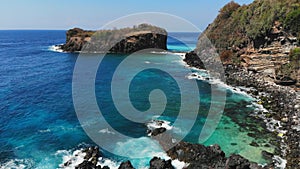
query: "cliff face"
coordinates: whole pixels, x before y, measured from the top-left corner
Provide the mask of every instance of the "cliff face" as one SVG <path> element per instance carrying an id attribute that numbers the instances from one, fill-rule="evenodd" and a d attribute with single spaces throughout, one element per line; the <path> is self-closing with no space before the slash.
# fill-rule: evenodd
<path id="1" fill-rule="evenodd" d="M 167 33 L 164 29 L 157 27 L 145 24 L 141 24 L 132 28 L 127 28 L 111 30 L 90 31 L 86 31 L 78 28 L 70 29 L 66 34 L 66 44 L 62 45 L 61 47 L 64 51 L 69 52 L 80 52 L 78 51 L 87 52 L 96 52 L 103 53 L 101 52 L 124 53 L 130 53 L 145 49 L 151 48 L 162 49 L 167 50 Z"/>
<path id="2" fill-rule="evenodd" d="M 277 74 L 278 70 L 283 68 L 282 65 L 290 64 L 290 51 L 295 49 L 299 45 L 300 33 L 300 26 L 299 22 L 300 18 L 300 0 L 255 0 L 252 4 L 241 6 L 235 2 L 231 2 L 223 7 L 214 22 L 207 27 L 207 28 L 199 38 L 201 43 L 202 38 L 208 38 L 214 46 L 219 54 L 221 59 L 224 64 L 236 64 L 244 67 L 251 71 L 261 73 L 274 79 L 274 81 L 278 80 Z M 203 49 L 203 44 L 199 43 L 194 53 L 200 54 Z M 290 80 L 295 82 L 300 80 L 299 78 L 293 75 L 284 75 L 289 76 Z M 188 56 L 186 58 L 192 58 L 194 57 Z"/>

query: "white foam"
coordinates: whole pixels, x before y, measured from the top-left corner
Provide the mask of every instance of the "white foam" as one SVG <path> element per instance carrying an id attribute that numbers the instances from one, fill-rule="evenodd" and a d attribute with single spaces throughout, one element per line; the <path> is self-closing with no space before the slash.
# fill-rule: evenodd
<path id="1" fill-rule="evenodd" d="M 128 152 L 129 151 L 134 151 L 128 153 L 135 156 L 128 157 L 132 159 L 130 160 L 134 167 L 142 169 L 143 168 L 148 168 L 149 161 L 154 157 L 158 157 L 165 160 L 169 160 L 171 159 L 160 147 L 158 143 L 150 138 L 146 137 L 143 137 L 135 139 L 130 139 L 125 142 L 118 142 L 116 148 L 116 152 L 124 151 Z M 74 150 L 58 150 L 55 154 L 55 156 L 62 157 L 62 162 L 59 166 L 60 169 L 73 169 L 84 161 L 84 158 L 86 154 L 82 151 L 85 149 Z M 28 167 L 28 162 L 23 164 L 24 160 L 13 160 L 15 161 L 10 161 L 3 165 L 1 165 L 0 169 L 5 169 L 12 168 L 10 169 L 20 168 L 22 169 Z M 99 157 L 97 165 L 103 166 L 107 166 L 111 169 L 118 169 L 121 163 L 121 162 L 101 157 Z M 177 169 L 182 169 L 188 166 L 189 164 L 176 159 L 171 161 L 171 164 Z M 69 162 L 68 166 L 64 166 L 65 162 Z"/>
<path id="2" fill-rule="evenodd" d="M 177 52 L 175 53 L 171 53 L 171 54 L 180 56 L 183 60 L 185 56 L 187 54 L 185 53 L 181 52 L 183 53 Z"/>
<path id="3" fill-rule="evenodd" d="M 99 133 L 106 134 L 115 134 L 115 133 L 111 131 L 110 132 L 108 128 L 104 129 L 99 130 Z"/>
<path id="4" fill-rule="evenodd" d="M 15 159 L 11 160 L 3 164 L 0 164 L 0 169 L 17 169 L 32 168 L 33 166 L 33 161 L 28 159 Z"/>
<path id="5" fill-rule="evenodd" d="M 45 129 L 47 130 L 38 130 L 38 132 L 43 133 L 48 133 L 52 131 L 49 129 Z"/>
<path id="6" fill-rule="evenodd" d="M 159 52 L 155 51 L 151 51 L 150 53 L 155 54 L 169 54 L 171 53 L 167 51 Z"/>
<path id="7" fill-rule="evenodd" d="M 166 130 L 171 130 L 173 127 L 169 124 L 172 124 L 168 121 L 162 120 L 152 120 L 148 123 L 147 124 L 147 128 L 151 130 L 159 128 L 163 128 L 161 127 L 168 129 Z"/>
<path id="8" fill-rule="evenodd" d="M 179 159 L 174 159 L 176 160 L 172 160 L 172 164 L 175 168 L 176 169 L 182 169 L 188 167 L 189 164 L 178 160 Z"/>
<path id="9" fill-rule="evenodd" d="M 285 169 L 286 168 L 287 160 L 284 159 L 278 156 L 274 156 L 273 159 L 275 163 L 276 168 L 281 169 Z"/>
<path id="10" fill-rule="evenodd" d="M 60 168 L 69 169 L 74 169 L 77 165 L 81 164 L 84 160 L 86 153 L 82 152 L 83 149 L 81 149 L 73 152 L 70 150 L 59 150 L 54 154 L 57 156 L 62 156 L 63 161 L 62 164 L 59 165 Z M 64 166 L 64 165 L 66 162 L 70 162 L 68 166 Z"/>
<path id="11" fill-rule="evenodd" d="M 118 169 L 118 168 L 120 165 L 120 163 L 112 160 L 101 157 L 97 160 L 99 160 L 97 164 L 98 165 L 100 165 L 102 167 L 107 166 L 111 169 Z"/>
<path id="12" fill-rule="evenodd" d="M 49 50 L 55 52 L 63 53 L 65 52 L 61 49 L 60 45 L 64 45 L 62 44 L 58 45 L 53 45 L 48 48 Z"/>
<path id="13" fill-rule="evenodd" d="M 208 83 L 214 85 L 218 85 L 216 86 L 231 90 L 234 93 L 239 94 L 245 96 L 249 98 L 253 98 L 246 92 L 251 90 L 253 89 L 251 89 L 239 86 L 238 87 L 234 87 L 226 84 L 222 81 L 219 79 L 211 78 L 209 74 L 206 70 L 198 69 L 197 68 L 197 72 L 190 73 L 190 74 L 185 77 L 189 79 L 194 79 L 204 81 Z"/>
<path id="14" fill-rule="evenodd" d="M 86 153 L 83 152 L 84 149 L 80 149 L 78 150 L 73 151 L 69 150 L 59 150 L 54 154 L 57 156 L 62 156 L 63 162 L 58 166 L 62 169 L 73 169 L 84 161 L 84 156 L 85 158 Z M 110 169 L 118 169 L 120 162 L 117 162 L 106 158 L 100 157 L 98 160 L 97 165 L 106 166 L 110 167 Z M 68 166 L 64 166 L 64 165 L 66 162 L 70 162 Z"/>
<path id="15" fill-rule="evenodd" d="M 148 137 L 141 137 L 139 138 L 133 138 L 129 139 L 124 142 L 118 142 L 116 145 L 113 153 L 117 155 L 124 156 L 126 156 L 132 159 L 137 158 L 150 158 L 156 156 L 162 157 L 166 157 L 166 155 L 162 149 L 161 148 L 158 142 Z"/>

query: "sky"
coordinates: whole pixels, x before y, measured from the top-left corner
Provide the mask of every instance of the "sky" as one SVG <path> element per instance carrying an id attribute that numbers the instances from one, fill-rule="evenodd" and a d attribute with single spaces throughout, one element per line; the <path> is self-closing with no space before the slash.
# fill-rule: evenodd
<path id="1" fill-rule="evenodd" d="M 195 25 L 199 29 L 204 30 L 208 24 L 212 22 L 217 15 L 220 8 L 232 0 L 214 0 L 210 1 L 206 0 L 190 0 L 186 1 L 182 0 L 106 0 L 1 0 L 0 9 L 0 30 L 18 29 L 51 30 L 65 30 L 76 27 L 95 30 L 112 21 L 125 16 L 137 13 L 146 12 L 157 12 L 170 14 L 185 19 Z M 236 0 L 234 1 L 240 4 L 249 4 L 254 0 Z M 177 31 L 181 25 L 174 23 L 170 31 Z"/>

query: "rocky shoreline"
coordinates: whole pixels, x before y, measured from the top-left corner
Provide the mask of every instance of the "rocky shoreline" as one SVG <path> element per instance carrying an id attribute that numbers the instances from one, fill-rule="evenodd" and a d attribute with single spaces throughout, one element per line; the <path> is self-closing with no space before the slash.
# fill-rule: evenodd
<path id="1" fill-rule="evenodd" d="M 166 128 L 163 122 L 157 121 L 162 126 L 148 131 L 148 135 L 157 140 L 172 160 L 177 160 L 182 161 L 189 165 L 184 168 L 247 168 L 251 169 L 270 168 L 276 168 L 276 163 L 285 163 L 283 159 L 286 159 L 287 163 L 279 167 L 285 168 L 299 168 L 299 157 L 300 123 L 300 105 L 299 91 L 290 87 L 284 86 L 279 86 L 266 77 L 261 75 L 233 65 L 225 65 L 226 83 L 232 86 L 243 86 L 247 88 L 251 88 L 251 90 L 245 90 L 248 94 L 257 99 L 257 106 L 262 108 L 252 113 L 253 119 L 261 119 L 266 124 L 266 128 L 277 135 L 280 148 L 280 157 L 271 153 L 265 152 L 264 156 L 268 156 L 271 160 L 272 158 L 274 162 L 265 166 L 261 166 L 246 159 L 239 155 L 234 154 L 225 158 L 225 154 L 218 145 L 206 146 L 199 144 L 194 144 L 181 141 L 176 145 L 172 145 L 172 137 L 166 133 L 168 133 Z M 87 153 L 84 161 L 75 168 L 100 168 L 108 169 L 108 166 L 101 166 L 97 163 L 97 159 L 101 156 L 98 146 L 97 148 L 97 152 L 94 146 L 82 151 Z M 174 168 L 171 163 L 171 160 L 165 160 L 158 157 L 153 157 L 149 164 L 151 169 L 157 169 Z M 129 161 L 125 161 L 120 164 L 119 168 L 124 169 L 132 169 L 133 167 Z M 203 68 L 201 64 L 194 64 L 191 66 L 198 68 Z M 193 62 L 193 61 L 185 59 L 187 64 Z M 169 150 L 170 145 L 175 146 Z M 68 166 L 68 162 L 63 165 Z"/>
<path id="2" fill-rule="evenodd" d="M 177 144 L 173 144 L 173 138 L 169 135 L 165 127 L 160 127 L 149 131 L 149 136 L 154 139 L 157 140 L 166 152 L 170 159 L 163 159 L 159 157 L 153 157 L 149 162 L 149 169 L 174 169 L 178 167 L 173 165 L 172 164 L 172 160 L 180 161 L 185 163 L 184 169 L 215 168 L 225 169 L 229 168 L 236 169 L 264 169 L 275 168 L 272 164 L 265 166 L 261 166 L 256 163 L 250 161 L 239 155 L 233 154 L 228 157 L 225 157 L 225 154 L 218 145 L 205 146 L 200 144 L 194 144 L 182 141 Z M 98 162 L 103 158 L 98 146 L 93 146 L 84 149 L 80 151 L 83 160 L 78 164 L 73 165 L 74 161 L 72 158 L 64 163 L 59 167 L 63 168 L 88 169 L 110 169 L 110 166 L 104 165 Z M 134 169 L 134 168 L 130 161 L 123 161 L 118 165 L 117 169 Z M 157 123 L 161 124 L 165 123 L 162 121 L 157 121 Z M 168 148 L 170 145 L 174 146 L 170 149 Z M 75 158 L 81 155 L 75 154 Z"/>
<path id="3" fill-rule="evenodd" d="M 273 79 L 262 73 L 246 70 L 246 68 L 233 65 L 224 65 L 226 84 L 237 87 L 241 86 L 252 89 L 244 91 L 258 100 L 257 106 L 261 109 L 252 113 L 254 119 L 261 119 L 265 123 L 268 130 L 276 134 L 279 140 L 280 152 L 280 158 L 276 156 L 272 155 L 273 161 L 283 160 L 279 158 L 286 159 L 287 163 L 285 167 L 293 169 L 296 168 L 300 168 L 300 146 L 299 142 L 300 138 L 300 90 L 295 86 L 281 86 L 276 84 Z M 191 52 L 186 55 L 184 60 L 189 66 L 204 70 L 204 66 L 195 53 Z"/>
<path id="4" fill-rule="evenodd" d="M 161 127 L 149 130 L 148 135 L 158 141 L 169 157 L 173 160 L 178 160 L 189 164 L 184 168 L 247 168 L 251 169 L 270 168 L 276 168 L 276 164 L 281 164 L 280 168 L 300 168 L 299 160 L 300 156 L 299 142 L 300 138 L 300 91 L 295 88 L 277 85 L 269 78 L 257 72 L 248 71 L 244 68 L 233 65 L 224 65 L 227 85 L 238 87 L 242 86 L 249 90 L 243 90 L 257 100 L 256 106 L 261 108 L 251 114 L 254 119 L 259 119 L 265 123 L 265 127 L 271 132 L 277 135 L 278 141 L 280 148 L 279 152 L 280 156 L 276 156 L 272 153 L 264 152 L 263 156 L 270 158 L 274 161 L 266 166 L 261 166 L 248 160 L 241 156 L 233 154 L 225 158 L 225 154 L 218 145 L 205 146 L 200 144 L 194 144 L 181 141 L 177 145 L 173 145 L 171 136 L 166 133 L 168 133 L 163 121 L 158 121 Z M 75 168 L 100 168 L 108 169 L 108 166 L 99 166 L 97 159 L 101 156 L 98 146 L 96 150 L 94 146 L 82 151 L 87 153 L 84 161 Z M 149 161 L 150 169 L 157 169 L 174 168 L 171 163 L 171 160 L 165 160 L 158 157 L 154 157 Z M 190 66 L 201 69 L 203 68 L 203 64 L 190 64 L 195 62 L 188 57 L 183 60 Z M 125 161 L 120 164 L 119 168 L 126 169 L 132 169 L 133 167 L 129 161 Z M 175 146 L 169 150 L 170 145 Z M 66 163 L 63 165 L 67 166 L 70 164 Z"/>
<path id="5" fill-rule="evenodd" d="M 231 65 L 227 65 L 225 68 L 226 76 L 226 80 L 227 84 L 235 86 L 239 86 L 252 87 L 257 89 L 249 92 L 252 96 L 258 99 L 258 103 L 262 105 L 266 109 L 263 111 L 254 112 L 253 117 L 262 119 L 265 122 L 267 127 L 271 132 L 275 132 L 281 140 L 280 144 L 281 148 L 281 157 L 287 160 L 287 164 L 286 168 L 300 168 L 300 146 L 299 142 L 300 138 L 300 93 L 299 89 L 286 86 L 280 86 L 276 84 L 271 80 L 267 77 L 261 74 L 252 72 L 236 66 Z"/>

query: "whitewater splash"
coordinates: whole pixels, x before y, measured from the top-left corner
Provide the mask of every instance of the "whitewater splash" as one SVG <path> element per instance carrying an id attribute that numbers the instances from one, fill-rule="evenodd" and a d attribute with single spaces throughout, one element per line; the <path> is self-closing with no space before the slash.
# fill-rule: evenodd
<path id="1" fill-rule="evenodd" d="M 64 53 L 66 53 L 61 49 L 61 45 L 64 45 L 62 44 L 58 45 L 53 45 L 48 48 L 48 50 L 55 52 Z"/>
<path id="2" fill-rule="evenodd" d="M 252 98 L 247 92 L 251 91 L 249 90 L 255 90 L 251 88 L 246 88 L 242 86 L 235 87 L 228 85 L 224 82 L 219 79 L 217 79 L 210 77 L 209 73 L 205 70 L 201 69 L 194 69 L 198 72 L 194 72 L 187 75 L 186 78 L 191 79 L 189 80 L 193 79 L 197 80 L 204 81 L 212 85 L 215 85 L 221 88 L 228 89 L 232 92 L 238 94 L 242 95 L 248 98 Z"/>
<path id="3" fill-rule="evenodd" d="M 15 160 L 11 160 L 3 164 L 0 164 L 0 169 L 18 169 L 33 168 L 34 164 L 34 162 L 32 160 L 28 159 L 13 159 Z"/>
<path id="4" fill-rule="evenodd" d="M 143 137 L 138 139 L 138 141 L 137 141 L 133 139 L 126 142 L 120 143 L 116 146 L 116 151 L 122 151 L 133 150 L 132 154 L 138 155 L 141 158 L 137 158 L 133 157 L 130 160 L 132 164 L 135 168 L 144 169 L 149 168 L 149 163 L 151 159 L 153 157 L 158 157 L 162 159 L 167 160 L 171 159 L 169 156 L 158 147 L 157 146 L 159 145 L 148 145 L 148 144 L 152 142 L 154 141 L 147 137 Z M 73 169 L 84 161 L 84 156 L 85 158 L 86 153 L 84 153 L 84 149 L 81 149 L 77 150 L 59 150 L 54 154 L 57 156 L 61 156 L 62 158 L 62 162 L 59 166 L 60 169 Z M 107 166 L 111 169 L 118 169 L 121 163 L 121 161 L 115 161 L 111 159 L 103 157 L 99 157 L 98 159 L 97 166 L 103 166 L 101 167 Z M 188 166 L 188 164 L 180 161 L 176 159 L 177 160 L 172 160 L 171 163 L 175 168 L 176 169 L 182 169 Z M 144 158 L 142 157 L 146 154 L 145 153 L 151 156 L 153 156 L 152 157 Z M 140 145 L 140 149 L 135 146 Z M 146 146 L 143 144 L 147 144 Z M 127 146 L 131 145 L 131 147 Z"/>
<path id="5" fill-rule="evenodd" d="M 59 165 L 60 169 L 73 169 L 84 161 L 84 158 L 86 154 L 84 151 L 84 149 L 81 149 L 73 151 L 71 150 L 58 150 L 55 155 L 58 156 L 62 156 L 63 162 Z M 118 169 L 118 165 L 119 167 L 120 163 L 114 161 L 106 158 L 100 157 L 98 160 L 98 161 L 97 165 L 110 167 L 110 169 Z"/>
<path id="6" fill-rule="evenodd" d="M 151 121 L 147 123 L 147 127 L 150 131 L 151 130 L 159 128 L 166 128 L 166 130 L 170 130 L 174 127 L 172 127 L 170 122 L 165 120 L 151 120 Z"/>

